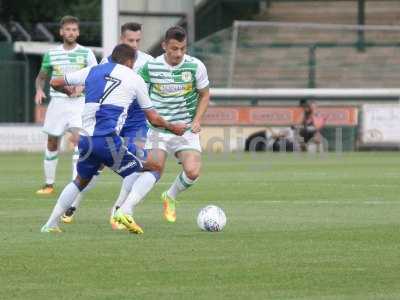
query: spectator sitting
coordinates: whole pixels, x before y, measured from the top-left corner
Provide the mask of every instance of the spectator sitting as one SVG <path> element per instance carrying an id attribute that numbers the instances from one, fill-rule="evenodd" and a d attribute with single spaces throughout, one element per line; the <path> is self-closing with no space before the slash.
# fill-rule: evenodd
<path id="1" fill-rule="evenodd" d="M 300 100 L 300 105 L 304 110 L 303 119 L 300 126 L 299 135 L 304 139 L 301 143 L 301 147 L 302 151 L 307 151 L 312 150 L 309 148 L 310 144 L 315 144 L 317 148 L 317 151 L 322 152 L 322 138 L 321 131 L 326 121 L 323 117 L 316 114 L 317 104 L 313 101 L 308 101 L 304 99 Z"/>

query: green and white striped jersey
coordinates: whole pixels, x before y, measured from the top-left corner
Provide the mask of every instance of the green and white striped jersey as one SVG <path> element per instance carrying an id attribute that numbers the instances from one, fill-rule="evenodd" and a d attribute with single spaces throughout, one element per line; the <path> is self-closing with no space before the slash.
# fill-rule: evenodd
<path id="1" fill-rule="evenodd" d="M 191 123 L 196 113 L 199 96 L 198 90 L 205 88 L 209 85 L 209 82 L 206 68 L 202 62 L 196 58 L 186 55 L 178 66 L 171 66 L 165 61 L 164 54 L 147 62 L 139 72 L 149 87 L 149 94 L 155 108 L 162 117 L 171 122 L 183 122 L 187 124 Z"/>
<path id="2" fill-rule="evenodd" d="M 97 65 L 97 61 L 91 49 L 82 46 L 77 44 L 75 48 L 70 50 L 65 50 L 62 45 L 48 51 L 44 55 L 41 67 L 41 71 L 45 72 L 52 78 L 64 76 L 64 74 L 70 73 L 84 68 L 88 66 Z M 58 92 L 51 88 L 50 89 L 50 97 L 56 97 L 69 98 L 66 94 Z"/>

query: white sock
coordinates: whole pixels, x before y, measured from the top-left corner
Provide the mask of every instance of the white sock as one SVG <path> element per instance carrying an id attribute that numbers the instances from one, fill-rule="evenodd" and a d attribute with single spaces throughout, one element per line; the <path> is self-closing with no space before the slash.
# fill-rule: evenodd
<path id="1" fill-rule="evenodd" d="M 81 201 L 83 198 L 83 194 L 80 192 L 77 196 L 74 201 L 71 205 L 72 208 L 73 206 L 76 210 L 80 205 Z"/>
<path id="2" fill-rule="evenodd" d="M 71 207 L 75 207 L 77 209 L 80 205 L 81 200 L 82 200 L 85 193 L 92 189 L 93 189 L 97 182 L 100 174 L 100 171 L 99 174 L 92 177 L 92 178 L 89 183 L 77 196 L 71 206 Z"/>
<path id="3" fill-rule="evenodd" d="M 174 182 L 171 186 L 167 192 L 168 196 L 174 199 L 176 199 L 179 194 L 192 186 L 197 180 L 198 179 L 193 180 L 189 179 L 183 170 L 176 178 Z"/>
<path id="4" fill-rule="evenodd" d="M 58 223 L 59 219 L 64 212 L 69 208 L 76 197 L 78 195 L 79 191 L 78 187 L 72 182 L 65 187 L 60 195 L 54 208 L 45 226 L 52 227 L 58 226 Z"/>
<path id="5" fill-rule="evenodd" d="M 123 213 L 126 214 L 132 215 L 134 209 L 147 194 L 153 187 L 157 181 L 157 179 L 152 172 L 143 172 L 139 177 L 134 183 L 129 194 L 127 198 L 123 203 L 120 208 Z"/>
<path id="6" fill-rule="evenodd" d="M 77 174 L 77 163 L 79 159 L 79 153 L 78 146 L 76 146 L 75 145 L 74 150 L 72 157 L 72 180 L 74 180 L 76 178 Z"/>
<path id="7" fill-rule="evenodd" d="M 56 171 L 58 160 L 58 151 L 50 151 L 46 148 L 45 152 L 44 165 L 45 180 L 46 184 L 54 184 L 55 180 Z"/>
<path id="8" fill-rule="evenodd" d="M 123 203 L 124 203 L 127 198 L 129 194 L 129 191 L 125 190 L 125 188 L 123 187 L 121 187 L 120 193 L 118 197 L 111 210 L 111 216 L 114 216 L 115 212 L 117 209 L 117 208 L 121 207 Z"/>
<path id="9" fill-rule="evenodd" d="M 111 212 L 111 216 L 113 216 L 117 207 L 121 207 L 123 203 L 126 199 L 128 197 L 129 193 L 131 190 L 134 183 L 139 178 L 142 173 L 134 173 L 124 178 L 122 184 L 119 196 L 118 197 L 112 208 Z"/>

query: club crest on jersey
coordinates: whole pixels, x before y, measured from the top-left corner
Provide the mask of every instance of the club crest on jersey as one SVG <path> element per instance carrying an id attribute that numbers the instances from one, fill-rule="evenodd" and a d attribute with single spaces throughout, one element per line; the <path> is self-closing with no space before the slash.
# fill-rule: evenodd
<path id="1" fill-rule="evenodd" d="M 192 80 L 192 73 L 187 71 L 186 72 L 182 72 L 181 77 L 184 82 L 188 82 Z"/>

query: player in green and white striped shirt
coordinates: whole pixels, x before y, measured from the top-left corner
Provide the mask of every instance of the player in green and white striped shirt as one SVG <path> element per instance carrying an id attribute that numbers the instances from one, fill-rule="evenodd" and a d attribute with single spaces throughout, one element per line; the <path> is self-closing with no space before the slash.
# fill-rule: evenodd
<path id="1" fill-rule="evenodd" d="M 50 94 L 51 100 L 47 109 L 43 130 L 48 136 L 47 148 L 46 148 L 44 161 L 45 185 L 37 191 L 37 194 L 50 194 L 54 192 L 54 186 L 55 176 L 58 159 L 58 142 L 67 129 L 73 133 L 73 140 L 75 145 L 78 138 L 78 134 L 77 129 L 81 128 L 81 116 L 84 105 L 83 87 L 78 87 L 73 90 L 74 93 L 70 96 L 50 89 Z M 91 50 L 76 43 L 76 41 L 79 36 L 79 21 L 76 17 L 70 16 L 64 16 L 60 22 L 60 35 L 63 40 L 63 44 L 53 49 L 51 49 L 44 55 L 40 71 L 36 79 L 36 90 L 35 101 L 37 105 L 40 105 L 45 97 L 44 86 L 46 81 L 89 66 L 97 64 L 96 58 Z M 73 158 L 73 179 L 76 172 L 76 163 L 79 157 L 79 155 L 76 148 Z"/>
<path id="2" fill-rule="evenodd" d="M 151 127 L 148 133 L 145 148 L 149 150 L 149 156 L 158 160 L 163 170 L 168 153 L 175 155 L 182 164 L 183 170 L 177 177 L 171 187 L 161 195 L 164 208 L 164 217 L 169 222 L 175 222 L 176 218 L 175 207 L 175 200 L 180 193 L 193 185 L 199 176 L 201 165 L 201 149 L 199 136 L 202 118 L 207 109 L 209 101 L 209 82 L 206 69 L 203 63 L 199 60 L 186 54 L 187 42 L 186 33 L 183 28 L 176 26 L 167 30 L 164 41 L 162 45 L 165 53 L 158 57 L 147 62 L 139 72 L 149 87 L 149 93 L 155 109 L 162 117 L 171 122 L 183 122 L 187 124 L 187 132 L 182 136 L 178 136 L 160 129 Z M 127 199 L 120 208 L 131 213 L 133 209 L 155 184 L 156 180 L 149 172 L 144 172 L 135 182 Z"/>

